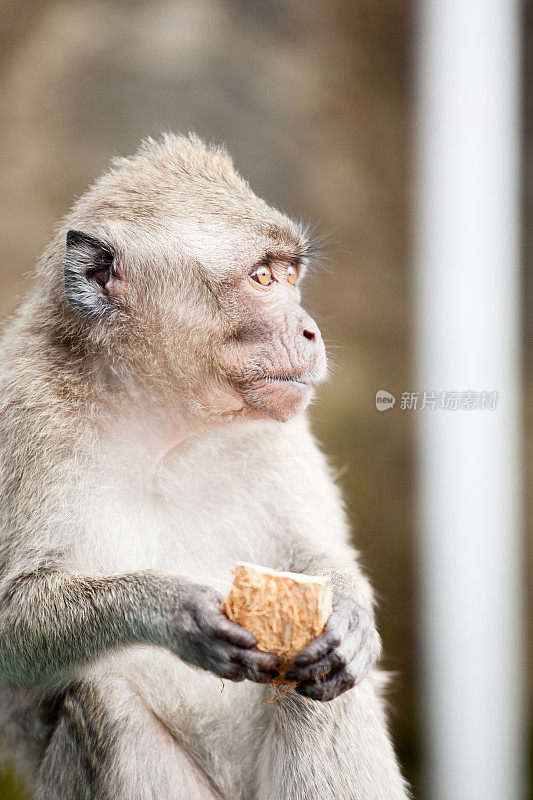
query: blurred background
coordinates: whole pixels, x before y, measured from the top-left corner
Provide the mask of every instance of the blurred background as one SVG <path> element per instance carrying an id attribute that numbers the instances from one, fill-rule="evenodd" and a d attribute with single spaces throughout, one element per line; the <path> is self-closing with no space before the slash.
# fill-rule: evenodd
<path id="1" fill-rule="evenodd" d="M 338 471 L 353 523 L 355 540 L 380 597 L 379 622 L 386 650 L 385 666 L 395 673 L 391 689 L 392 729 L 405 772 L 420 798 L 423 766 L 416 572 L 414 415 L 396 409 L 386 414 L 376 412 L 375 392 L 383 387 L 397 396 L 413 388 L 414 373 L 411 246 L 414 7 L 404 0 L 117 0 L 1 0 L 0 11 L 0 316 L 8 315 L 25 289 L 25 276 L 50 237 L 54 222 L 114 155 L 131 154 L 143 137 L 165 130 L 196 131 L 203 137 L 226 143 L 238 167 L 258 194 L 290 214 L 313 222 L 327 240 L 327 263 L 306 286 L 307 304 L 324 331 L 334 373 L 312 410 L 313 427 Z M 533 374 L 533 279 L 526 269 L 524 284 L 526 389 L 531 397 Z M 525 102 L 524 218 L 533 211 L 533 149 L 527 140 L 533 131 L 533 104 Z M 0 800 L 13 800 L 22 796 L 9 776 L 0 776 Z M 523 39 L 533 38 L 533 3 L 526 2 L 523 11 Z M 533 442 L 533 419 L 526 402 L 525 449 L 530 464 Z M 524 264 L 533 255 L 533 226 L 526 226 Z M 533 58 L 525 48 L 525 76 L 533 72 Z M 530 472 L 528 497 L 530 521 L 533 501 Z"/>

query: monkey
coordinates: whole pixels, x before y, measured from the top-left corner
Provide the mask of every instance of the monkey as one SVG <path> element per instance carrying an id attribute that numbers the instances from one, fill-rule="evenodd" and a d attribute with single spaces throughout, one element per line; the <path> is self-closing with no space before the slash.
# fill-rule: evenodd
<path id="1" fill-rule="evenodd" d="M 71 207 L 38 262 L 28 294 L 4 329 L 0 350 L 0 754 L 25 780 L 35 800 L 405 800 L 408 796 L 388 730 L 372 590 L 352 546 L 342 498 L 327 461 L 312 435 L 306 411 L 317 384 L 327 376 L 326 353 L 320 330 L 301 304 L 302 280 L 315 258 L 313 242 L 305 228 L 257 197 L 236 170 L 225 148 L 198 139 L 169 133 L 143 142 L 133 157 L 117 158 Z M 219 607 L 238 559 L 282 570 L 331 576 L 333 611 L 322 633 L 297 655 L 286 677 L 292 688 L 277 698 L 277 654 L 260 651 L 253 635 L 224 616 Z"/>

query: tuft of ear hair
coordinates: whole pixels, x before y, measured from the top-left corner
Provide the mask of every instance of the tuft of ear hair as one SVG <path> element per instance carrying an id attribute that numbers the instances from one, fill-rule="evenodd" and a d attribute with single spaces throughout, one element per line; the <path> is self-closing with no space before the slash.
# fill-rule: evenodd
<path id="1" fill-rule="evenodd" d="M 106 288 L 110 279 L 115 276 L 115 269 L 114 264 L 115 254 L 110 246 L 90 234 L 76 230 L 69 230 L 66 239 L 66 254 L 64 267 L 65 287 L 66 296 L 71 305 L 86 316 L 95 317 L 103 317 L 114 305 L 114 298 L 110 296 Z"/>

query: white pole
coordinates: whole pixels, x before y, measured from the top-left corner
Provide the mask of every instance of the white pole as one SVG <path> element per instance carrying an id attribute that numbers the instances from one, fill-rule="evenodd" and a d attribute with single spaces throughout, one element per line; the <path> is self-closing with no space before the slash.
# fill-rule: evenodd
<path id="1" fill-rule="evenodd" d="M 518 118 L 519 9 L 516 0 L 419 0 L 419 26 L 416 232 L 417 381 L 420 391 L 498 391 L 497 410 L 419 410 L 419 512 L 427 716 L 432 800 L 516 800 L 521 796 L 520 765 L 521 644 L 519 391 Z"/>

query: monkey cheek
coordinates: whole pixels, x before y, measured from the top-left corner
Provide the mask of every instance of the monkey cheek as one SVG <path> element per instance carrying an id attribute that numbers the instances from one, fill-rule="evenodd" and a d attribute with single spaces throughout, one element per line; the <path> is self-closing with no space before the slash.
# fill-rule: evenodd
<path id="1" fill-rule="evenodd" d="M 223 385 L 219 383 L 211 382 L 204 387 L 200 393 L 200 401 L 206 410 L 214 412 L 223 413 L 237 412 L 243 409 L 245 403 L 243 398 L 233 387 L 228 384 Z"/>

